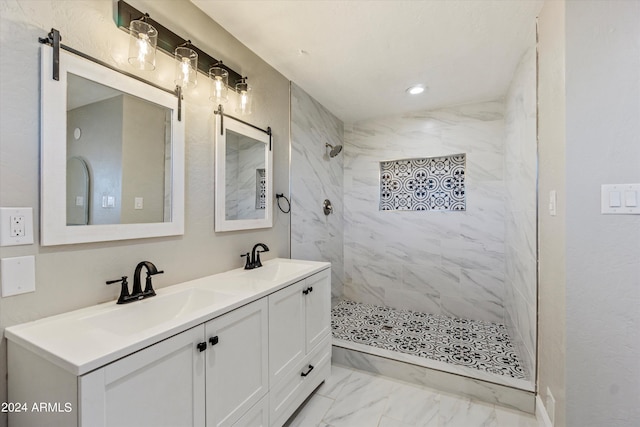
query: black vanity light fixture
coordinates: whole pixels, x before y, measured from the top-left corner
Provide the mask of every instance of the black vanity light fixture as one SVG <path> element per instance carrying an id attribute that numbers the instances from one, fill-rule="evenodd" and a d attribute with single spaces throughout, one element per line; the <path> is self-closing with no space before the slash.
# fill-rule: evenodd
<path id="1" fill-rule="evenodd" d="M 198 53 L 193 49 L 191 47 L 191 41 L 187 40 L 183 45 L 176 47 L 174 52 L 175 58 L 175 84 L 183 89 L 191 88 L 197 86 L 198 57 Z"/>
<path id="2" fill-rule="evenodd" d="M 134 68 L 142 70 L 155 70 L 155 58 L 158 34 L 156 28 L 148 22 L 149 15 L 145 14 L 138 19 L 131 21 L 128 27 L 130 34 L 128 61 Z"/>
<path id="3" fill-rule="evenodd" d="M 228 101 L 228 82 L 229 74 L 227 70 L 222 67 L 222 62 L 220 61 L 209 69 L 210 87 L 210 100 L 215 104 L 219 105 Z"/>
<path id="4" fill-rule="evenodd" d="M 156 48 L 173 57 L 176 64 L 175 89 L 170 90 L 131 73 L 127 72 L 61 43 L 62 38 L 59 31 L 53 28 L 45 37 L 38 38 L 40 43 L 50 45 L 53 49 L 53 80 L 59 80 L 60 48 L 64 50 L 162 90 L 176 95 L 178 99 L 178 120 L 181 120 L 181 107 L 184 90 L 197 85 L 197 72 L 200 71 L 211 78 L 210 100 L 216 105 L 226 102 L 228 98 L 228 87 L 237 92 L 240 97 L 237 112 L 243 115 L 251 114 L 251 88 L 247 83 L 247 79 L 218 60 L 198 48 L 152 19 L 149 14 L 143 13 L 123 1 L 119 0 L 117 4 L 117 26 L 127 32 L 130 36 L 128 61 L 133 67 L 143 70 L 154 70 Z"/>
<path id="5" fill-rule="evenodd" d="M 141 51 L 137 46 L 142 46 L 142 52 L 155 52 L 155 48 L 151 49 L 153 40 L 148 33 L 137 30 L 140 25 L 144 31 L 147 27 L 138 23 L 143 22 L 153 28 L 157 35 L 157 49 L 171 56 L 176 58 L 176 84 L 185 89 L 189 86 L 194 86 L 198 69 L 206 76 L 212 76 L 210 71 L 214 70 L 213 78 L 218 77 L 217 70 L 224 70 L 227 74 L 226 80 L 222 79 L 225 86 L 229 86 L 231 81 L 231 88 L 235 91 L 235 84 L 244 77 L 225 65 L 222 61 L 214 58 L 194 45 L 188 40 L 182 38 L 153 19 L 148 15 L 136 9 L 124 1 L 119 0 L 117 4 L 117 23 L 118 27 L 129 33 L 131 38 L 129 60 L 132 61 L 132 45 L 137 58 Z M 216 104 L 225 101 L 220 97 L 211 100 Z M 187 84 L 183 86 L 184 78 L 188 73 Z M 226 95 L 226 91 L 221 91 L 219 95 Z M 132 23 L 136 23 L 135 30 Z"/>
<path id="6" fill-rule="evenodd" d="M 240 94 L 240 100 L 235 111 L 241 115 L 247 115 L 251 114 L 252 110 L 252 88 L 247 84 L 248 77 L 243 77 L 237 82 L 235 87 L 236 91 Z"/>

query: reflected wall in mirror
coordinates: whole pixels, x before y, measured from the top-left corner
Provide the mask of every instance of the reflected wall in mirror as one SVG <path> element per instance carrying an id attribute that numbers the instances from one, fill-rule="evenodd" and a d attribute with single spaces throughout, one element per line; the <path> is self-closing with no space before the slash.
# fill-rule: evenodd
<path id="1" fill-rule="evenodd" d="M 225 174 L 225 220 L 263 219 L 265 215 L 264 206 L 260 207 L 256 202 L 260 197 L 260 191 L 264 201 L 264 189 L 261 189 L 261 182 L 266 183 L 265 164 L 265 144 L 262 142 L 228 129 L 226 137 Z"/>
<path id="2" fill-rule="evenodd" d="M 67 160 L 66 179 L 66 201 L 67 199 L 66 211 L 67 225 L 88 225 L 89 219 L 89 200 L 90 182 L 88 166 L 82 158 L 76 157 L 72 157 Z"/>
<path id="3" fill-rule="evenodd" d="M 41 245 L 52 245 L 176 235 L 184 233 L 184 120 L 177 120 L 177 99 L 175 95 L 68 52 L 60 51 L 60 81 L 52 79 L 52 47 L 43 44 L 41 60 L 42 145 L 41 164 L 42 195 L 41 206 Z"/>
<path id="4" fill-rule="evenodd" d="M 170 162 L 171 110 L 68 72 L 67 77 L 67 157 L 81 159 L 86 164 L 90 176 L 86 207 L 88 208 L 88 224 L 118 224 L 163 222 L 170 219 L 170 212 L 165 212 L 165 200 L 170 201 L 170 182 L 164 178 L 170 175 Z M 75 210 L 67 206 L 67 225 L 75 224 Z M 73 183 L 67 182 L 67 190 L 74 187 Z M 67 173 L 67 180 L 75 177 Z"/>
<path id="5" fill-rule="evenodd" d="M 266 133 L 226 116 L 221 120 L 218 114 L 216 125 L 216 191 L 215 196 L 216 204 L 215 231 L 226 231 L 259 228 L 272 227 L 272 206 L 270 201 L 272 184 L 272 153 L 269 146 L 269 137 Z M 221 133 L 220 126 L 224 127 Z"/>

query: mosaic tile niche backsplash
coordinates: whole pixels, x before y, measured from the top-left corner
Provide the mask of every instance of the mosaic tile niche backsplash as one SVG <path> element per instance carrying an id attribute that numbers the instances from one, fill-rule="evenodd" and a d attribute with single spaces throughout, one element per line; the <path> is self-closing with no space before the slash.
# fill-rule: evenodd
<path id="1" fill-rule="evenodd" d="M 465 174 L 466 154 L 456 154 L 449 156 L 398 160 L 380 162 L 380 210 L 439 211 L 466 211 L 465 182 Z"/>

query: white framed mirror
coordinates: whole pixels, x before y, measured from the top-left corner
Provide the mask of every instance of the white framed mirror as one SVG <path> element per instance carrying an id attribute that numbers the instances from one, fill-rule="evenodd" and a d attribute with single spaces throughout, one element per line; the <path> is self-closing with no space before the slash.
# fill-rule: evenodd
<path id="1" fill-rule="evenodd" d="M 215 170 L 215 232 L 263 228 L 272 227 L 272 154 L 269 134 L 226 115 L 217 114 L 216 119 Z"/>
<path id="2" fill-rule="evenodd" d="M 178 103 L 175 95 L 68 52 L 60 50 L 59 82 L 52 78 L 53 48 L 44 44 L 41 49 L 41 242 L 43 246 L 179 235 L 184 233 L 184 117 L 178 121 Z"/>

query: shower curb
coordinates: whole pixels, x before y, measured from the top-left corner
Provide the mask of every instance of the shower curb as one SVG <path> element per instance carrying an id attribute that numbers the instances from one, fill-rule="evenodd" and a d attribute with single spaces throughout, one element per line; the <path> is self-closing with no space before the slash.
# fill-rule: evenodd
<path id="1" fill-rule="evenodd" d="M 531 414 L 535 414 L 536 408 L 535 401 L 536 397 L 535 392 L 497 384 L 487 381 L 475 379 L 452 373 L 413 364 L 336 345 L 336 340 L 333 342 L 332 363 L 361 370 L 415 384 L 489 403 L 525 412 Z"/>

